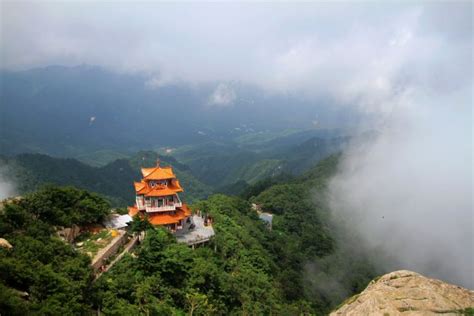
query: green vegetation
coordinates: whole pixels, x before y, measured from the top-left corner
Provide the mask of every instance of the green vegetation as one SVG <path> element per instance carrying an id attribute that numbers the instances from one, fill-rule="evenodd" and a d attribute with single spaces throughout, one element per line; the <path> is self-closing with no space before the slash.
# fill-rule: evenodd
<path id="1" fill-rule="evenodd" d="M 262 210 L 274 213 L 273 222 L 273 228 L 267 244 L 276 262 L 280 267 L 279 280 L 283 285 L 285 296 L 289 299 L 304 299 L 310 302 L 316 312 L 323 313 L 327 312 L 346 298 L 363 290 L 370 281 L 377 273 L 363 253 L 356 252 L 353 239 L 358 242 L 353 236 L 346 236 L 345 232 L 332 225 L 329 220 L 329 212 L 325 196 L 327 183 L 332 174 L 336 171 L 339 156 L 331 156 L 299 177 L 281 177 L 271 180 L 262 181 L 247 189 L 242 195 L 261 206 Z"/>
<path id="2" fill-rule="evenodd" d="M 102 194 L 115 206 L 123 207 L 134 203 L 134 196 L 133 181 L 141 180 L 140 167 L 154 165 L 158 156 L 153 152 L 140 152 L 129 159 L 122 159 L 116 160 L 102 167 L 93 167 L 82 163 L 74 159 L 55 158 L 39 154 L 23 154 L 10 158 L 0 157 L 0 163 L 6 167 L 7 177 L 13 180 L 20 194 L 34 191 L 46 184 L 65 185 L 71 185 Z M 171 157 L 162 157 L 163 165 L 171 164 L 185 190 L 183 197 L 188 202 L 205 198 L 211 193 L 211 189 L 193 176 L 187 166 L 179 163 Z"/>
<path id="3" fill-rule="evenodd" d="M 247 182 L 254 176 L 247 174 L 247 178 L 243 175 L 250 169 L 253 169 L 253 165 L 258 163 L 264 158 L 259 155 L 251 151 L 238 148 L 235 144 L 212 142 L 175 151 L 174 156 L 180 161 L 187 165 L 195 176 L 203 182 L 212 187 L 221 187 L 235 182 L 239 180 L 246 180 Z M 271 175 L 271 170 L 258 170 L 265 175 Z M 275 164 L 268 164 L 268 168 L 273 168 Z"/>
<path id="4" fill-rule="evenodd" d="M 190 169 L 193 175 L 201 181 L 212 187 L 217 188 L 215 192 L 229 192 L 233 184 L 243 181 L 251 185 L 261 180 L 278 176 L 282 174 L 300 175 L 328 156 L 338 152 L 347 143 L 348 138 L 337 136 L 337 132 L 310 130 L 306 131 L 286 130 L 280 133 L 267 132 L 263 133 L 246 134 L 236 138 L 235 142 L 219 142 L 213 141 L 193 146 L 183 146 L 173 150 L 173 156 L 181 162 L 185 163 Z M 236 194 L 241 192 L 235 191 L 229 193 Z M 235 186 L 235 189 L 240 189 L 240 186 Z"/>
<path id="5" fill-rule="evenodd" d="M 68 226 L 75 224 L 79 225 L 93 223 L 100 220 L 109 211 L 109 206 L 106 201 L 94 194 L 69 187 L 64 188 L 48 187 L 29 195 L 18 201 L 6 204 L 0 216 L 0 235 L 11 243 L 12 249 L 0 248 L 0 314 L 5 315 L 74 315 L 88 314 L 90 310 L 91 288 L 93 276 L 90 266 L 90 258 L 75 251 L 72 246 L 59 239 L 55 234 L 54 225 Z"/>
<path id="6" fill-rule="evenodd" d="M 148 230 L 146 241 L 134 257 L 130 256 L 119 263 L 99 280 L 99 297 L 105 298 L 97 304 L 103 307 L 102 313 L 118 315 L 128 313 L 158 314 L 165 312 L 171 314 L 190 313 L 192 309 L 197 314 L 226 314 L 278 315 L 321 314 L 326 313 L 343 300 L 365 287 L 374 275 L 373 269 L 365 259 L 354 253 L 343 252 L 327 222 L 327 209 L 323 201 L 311 197 L 312 189 L 324 190 L 328 178 L 337 166 L 337 157 L 331 157 L 315 168 L 298 178 L 292 177 L 263 181 L 248 189 L 245 194 L 251 196 L 250 201 L 260 204 L 264 210 L 274 212 L 273 230 L 268 230 L 246 199 L 221 195 L 215 195 L 193 206 L 213 217 L 216 235 L 209 246 L 199 248 L 194 251 L 175 242 L 166 232 L 159 230 Z M 342 288 L 336 293 L 322 289 L 332 282 L 339 282 Z M 111 299 L 117 292 L 121 293 L 118 300 Z M 141 292 L 137 289 L 146 289 L 146 296 Z M 319 266 L 318 271 L 313 270 L 314 266 Z M 349 264 L 354 270 L 346 269 Z"/>
<path id="7" fill-rule="evenodd" d="M 89 224 L 98 221 L 107 213 L 109 206 L 101 197 L 82 190 L 70 188 L 47 187 L 5 207 L 0 217 L 0 235 L 11 242 L 13 249 L 0 249 L 0 314 L 44 314 L 57 315 L 96 314 L 99 309 L 102 315 L 303 315 L 326 313 L 343 300 L 361 290 L 374 275 L 374 270 L 364 257 L 347 251 L 327 220 L 328 211 L 322 196 L 328 179 L 337 166 L 337 157 L 330 157 L 300 177 L 281 176 L 258 182 L 245 190 L 241 197 L 217 194 L 192 206 L 213 217 L 216 235 L 208 245 L 193 249 L 178 243 L 165 229 L 151 227 L 147 222 L 135 218 L 131 226 L 131 232 L 146 231 L 146 238 L 133 254 L 126 255 L 110 270 L 93 283 L 90 259 L 56 237 L 54 230 L 55 225 Z M 258 203 L 264 210 L 274 213 L 273 227 L 270 231 L 251 207 L 251 202 Z M 337 292 L 330 287 L 335 281 L 341 286 Z M 142 160 L 152 160 L 153 156 L 142 156 Z"/>
<path id="8" fill-rule="evenodd" d="M 282 161 L 275 159 L 262 159 L 250 165 L 241 167 L 240 169 L 236 171 L 235 179 L 240 179 L 252 184 L 256 182 L 261 179 L 272 177 L 281 173 L 281 169 Z M 235 176 L 231 174 L 230 177 L 232 178 Z"/>
<path id="9" fill-rule="evenodd" d="M 111 150 L 104 149 L 96 151 L 93 152 L 89 152 L 81 154 L 75 156 L 77 160 L 94 167 L 101 167 L 107 165 L 107 164 L 119 159 L 128 159 L 131 155 L 120 152 Z"/>
<path id="10" fill-rule="evenodd" d="M 113 238 L 111 232 L 105 229 L 95 234 L 88 232 L 83 233 L 75 239 L 75 243 L 83 243 L 82 246 L 78 247 L 78 250 L 83 253 L 88 255 L 93 258 L 97 253 L 100 249 L 107 245 Z"/>
<path id="11" fill-rule="evenodd" d="M 258 181 L 251 186 L 247 186 L 240 191 L 239 194 L 241 197 L 248 200 L 252 197 L 256 196 L 267 189 L 274 185 L 279 184 L 286 183 L 290 183 L 296 178 L 290 174 L 282 173 L 276 176 L 263 179 Z"/>
<path id="12" fill-rule="evenodd" d="M 183 244 L 177 244 L 167 231 L 160 229 L 148 230 L 145 241 L 138 251 L 136 257 L 129 256 L 120 262 L 108 273 L 101 277 L 97 284 L 102 312 L 108 315 L 139 314 L 158 314 L 162 313 L 179 315 L 192 312 L 196 315 L 269 314 L 278 314 L 291 311 L 296 315 L 308 307 L 304 304 L 288 304 L 282 298 L 280 287 L 273 276 L 277 270 L 271 257 L 261 244 L 266 229 L 256 220 L 245 214 L 249 212 L 249 204 L 239 199 L 221 195 L 217 195 L 199 205 L 215 217 L 217 237 L 209 247 L 201 247 L 193 250 Z M 216 253 L 212 250 L 215 245 Z"/>
<path id="13" fill-rule="evenodd" d="M 189 203 L 204 199 L 213 193 L 221 193 L 237 195 L 262 180 L 276 178 L 283 174 L 297 175 L 308 169 L 329 154 L 339 151 L 345 140 L 331 132 L 322 133 L 323 138 L 313 137 L 323 132 L 311 131 L 286 130 L 281 133 L 269 132 L 244 135 L 245 141 L 239 138 L 240 143 L 232 141 L 210 141 L 203 143 L 178 147 L 172 151 L 173 157 L 168 155 L 160 155 L 152 151 L 141 151 L 133 155 L 110 149 L 104 149 L 73 155 L 76 159 L 56 158 L 41 154 L 21 154 L 11 157 L 0 157 L 0 163 L 6 166 L 2 172 L 15 183 L 19 194 L 34 191 L 44 184 L 71 185 L 105 195 L 113 206 L 122 207 L 134 203 L 134 192 L 132 182 L 141 179 L 140 167 L 149 167 L 154 165 L 158 156 L 164 165 L 172 165 L 185 190 L 182 195 L 183 199 Z"/>
<path id="14" fill-rule="evenodd" d="M 284 129 L 286 130 L 277 131 L 269 132 L 271 131 L 259 132 L 249 133 L 239 136 L 234 140 L 240 144 L 251 145 L 264 145 L 270 141 L 304 131 L 300 129 Z"/>
<path id="15" fill-rule="evenodd" d="M 13 204 L 6 204 L 2 215 L 11 220 L 8 222 L 15 227 L 20 227 L 29 223 L 30 217 L 34 220 L 54 225 L 61 226 L 82 225 L 94 223 L 100 221 L 109 213 L 110 205 L 102 198 L 94 193 L 72 187 L 66 187 L 46 186 L 22 199 L 18 200 Z"/>

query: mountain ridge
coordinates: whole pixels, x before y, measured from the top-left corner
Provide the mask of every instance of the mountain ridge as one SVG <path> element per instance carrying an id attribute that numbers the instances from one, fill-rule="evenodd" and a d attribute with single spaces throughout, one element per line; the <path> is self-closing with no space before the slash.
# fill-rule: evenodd
<path id="1" fill-rule="evenodd" d="M 6 178 L 15 184 L 19 194 L 33 191 L 46 184 L 65 185 L 71 185 L 96 192 L 104 195 L 116 206 L 125 206 L 134 202 L 134 196 L 133 181 L 137 181 L 141 178 L 140 167 L 153 165 L 159 156 L 165 165 L 172 165 L 186 190 L 182 196 L 191 201 L 207 197 L 211 193 L 211 189 L 193 176 L 187 166 L 178 162 L 172 157 L 166 156 L 162 157 L 152 152 L 140 152 L 128 159 L 118 159 L 101 167 L 94 167 L 83 163 L 73 158 L 57 158 L 42 154 L 22 154 L 12 157 L 0 157 Z"/>
<path id="2" fill-rule="evenodd" d="M 316 128 L 344 127 L 354 118 L 346 111 L 331 108 L 327 102 L 313 102 L 296 96 L 267 94 L 255 87 L 239 83 L 227 83 L 237 96 L 231 104 L 211 106 L 208 99 L 220 83 L 193 84 L 177 82 L 158 87 L 150 87 L 147 83 L 151 78 L 143 74 L 116 73 L 100 67 L 83 65 L 74 67 L 56 66 L 15 72 L 9 71 L 0 71 L 0 121 L 0 131 L 3 136 L 0 142 L 0 154 L 18 154 L 24 152 L 37 152 L 60 156 L 72 156 L 105 149 L 120 151 L 124 149 L 131 153 L 148 148 L 202 143 L 211 140 L 230 140 L 246 134 L 295 128 L 304 130 L 315 128 L 312 120 L 316 117 L 327 124 Z M 297 114 L 291 111 L 292 105 L 301 108 Z M 267 111 L 270 106 L 273 110 Z"/>

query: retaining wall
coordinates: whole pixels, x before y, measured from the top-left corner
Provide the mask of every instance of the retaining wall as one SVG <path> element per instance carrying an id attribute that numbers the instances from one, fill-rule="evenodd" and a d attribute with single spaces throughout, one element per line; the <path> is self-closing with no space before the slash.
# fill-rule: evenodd
<path id="1" fill-rule="evenodd" d="M 119 234 L 118 236 L 113 239 L 112 240 L 106 247 L 100 250 L 99 251 L 93 259 L 92 262 L 92 266 L 95 271 L 99 270 L 99 269 L 109 257 L 113 256 L 119 249 L 121 246 L 127 242 L 127 236 L 126 231 L 122 230 L 118 230 Z"/>

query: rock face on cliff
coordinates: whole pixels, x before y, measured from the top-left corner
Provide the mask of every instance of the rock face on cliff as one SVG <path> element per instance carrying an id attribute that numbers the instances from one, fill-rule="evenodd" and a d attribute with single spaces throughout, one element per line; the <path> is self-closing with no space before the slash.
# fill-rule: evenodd
<path id="1" fill-rule="evenodd" d="M 363 292 L 349 299 L 341 306 L 330 314 L 331 316 L 340 315 L 379 315 L 383 316 L 406 315 L 457 315 L 465 313 L 468 314 L 469 308 L 474 308 L 474 291 L 463 288 L 459 286 L 448 284 L 439 280 L 427 278 L 417 273 L 405 270 L 400 270 L 385 275 L 371 282 Z"/>

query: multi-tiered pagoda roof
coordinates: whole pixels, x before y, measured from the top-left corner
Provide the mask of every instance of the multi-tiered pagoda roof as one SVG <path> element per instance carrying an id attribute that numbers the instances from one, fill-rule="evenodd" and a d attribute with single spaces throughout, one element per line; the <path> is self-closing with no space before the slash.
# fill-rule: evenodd
<path id="1" fill-rule="evenodd" d="M 136 194 L 136 203 L 133 207 L 129 207 L 129 215 L 133 217 L 137 215 L 143 218 L 146 216 L 151 224 L 165 226 L 173 230 L 180 228 L 192 213 L 186 204 L 181 202 L 178 192 L 184 192 L 171 167 L 161 167 L 158 161 L 156 166 L 151 168 L 142 168 L 141 171 L 143 177 L 140 182 L 135 182 L 134 186 Z"/>

